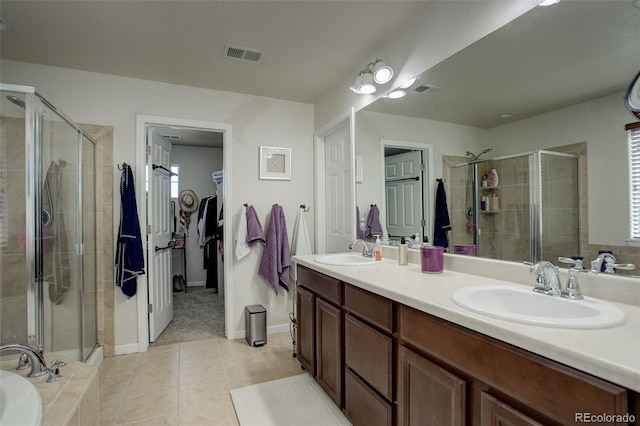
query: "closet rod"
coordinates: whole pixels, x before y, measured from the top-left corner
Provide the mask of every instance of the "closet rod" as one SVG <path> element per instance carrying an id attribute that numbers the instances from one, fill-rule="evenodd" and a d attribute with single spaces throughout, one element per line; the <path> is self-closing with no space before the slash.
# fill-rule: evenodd
<path id="1" fill-rule="evenodd" d="M 159 165 L 153 164 L 152 167 L 153 170 L 158 169 L 156 168 L 162 169 L 162 170 L 167 172 L 172 176 L 178 176 L 178 174 L 173 172 L 170 170 L 164 167 Z"/>

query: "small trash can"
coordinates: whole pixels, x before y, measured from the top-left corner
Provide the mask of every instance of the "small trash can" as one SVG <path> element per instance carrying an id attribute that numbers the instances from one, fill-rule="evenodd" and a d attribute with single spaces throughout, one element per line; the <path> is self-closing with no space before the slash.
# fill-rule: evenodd
<path id="1" fill-rule="evenodd" d="M 246 340 L 250 346 L 262 346 L 267 343 L 266 322 L 266 309 L 261 305 L 250 305 L 245 307 L 245 320 Z"/>

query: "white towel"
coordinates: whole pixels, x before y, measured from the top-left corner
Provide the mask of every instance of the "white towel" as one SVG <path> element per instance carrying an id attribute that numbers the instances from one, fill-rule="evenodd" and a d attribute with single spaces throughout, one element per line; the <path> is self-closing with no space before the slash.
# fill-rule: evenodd
<path id="1" fill-rule="evenodd" d="M 304 208 L 301 207 L 294 227 L 291 254 L 294 255 L 308 255 L 313 254 L 309 235 L 305 219 Z M 292 264 L 290 268 L 290 275 L 293 280 L 297 280 L 296 267 L 296 263 L 292 259 Z"/>
<path id="2" fill-rule="evenodd" d="M 235 240 L 236 244 L 235 251 L 236 258 L 238 261 L 248 254 L 251 251 L 251 247 L 247 243 L 247 217 L 246 212 L 247 208 L 243 205 L 238 215 L 238 223 L 237 227 Z"/>

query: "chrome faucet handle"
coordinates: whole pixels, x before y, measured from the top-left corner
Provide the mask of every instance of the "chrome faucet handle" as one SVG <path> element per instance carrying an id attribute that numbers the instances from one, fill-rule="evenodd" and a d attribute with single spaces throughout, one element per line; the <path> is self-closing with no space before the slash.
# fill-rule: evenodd
<path id="1" fill-rule="evenodd" d="M 52 360 L 51 366 L 48 370 L 49 374 L 49 376 L 47 380 L 48 383 L 59 381 L 62 377 L 59 372 L 59 368 L 65 366 L 66 366 L 66 362 L 56 360 Z"/>
<path id="2" fill-rule="evenodd" d="M 30 368 L 30 363 L 28 355 L 25 353 L 21 353 L 19 359 L 18 368 L 17 366 L 16 370 L 22 370 Z"/>
<path id="3" fill-rule="evenodd" d="M 635 269 L 635 265 L 633 264 L 623 264 L 611 263 L 607 263 L 606 266 L 605 273 L 610 273 L 615 274 L 615 269 L 627 270 L 631 270 Z"/>
<path id="4" fill-rule="evenodd" d="M 583 299 L 580 289 L 577 276 L 578 273 L 589 274 L 598 274 L 599 271 L 591 269 L 585 269 L 583 268 L 579 269 L 576 267 L 571 267 L 568 271 L 568 278 L 567 283 L 565 289 L 561 291 L 561 296 L 565 298 L 576 300 Z"/>
<path id="5" fill-rule="evenodd" d="M 558 257 L 558 261 L 559 261 L 563 263 L 574 265 L 574 269 L 580 270 L 584 269 L 582 262 L 584 258 L 580 256 L 577 256 L 573 257 Z"/>

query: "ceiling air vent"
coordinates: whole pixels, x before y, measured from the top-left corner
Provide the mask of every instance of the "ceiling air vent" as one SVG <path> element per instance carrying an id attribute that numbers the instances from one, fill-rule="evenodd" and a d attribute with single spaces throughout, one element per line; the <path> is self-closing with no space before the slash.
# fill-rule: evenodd
<path id="1" fill-rule="evenodd" d="M 261 51 L 255 49 L 251 49 L 235 46 L 225 44 L 225 47 L 223 55 L 225 58 L 241 60 L 257 63 L 261 62 L 262 59 L 265 53 Z"/>
<path id="2" fill-rule="evenodd" d="M 432 87 L 430 86 L 424 85 L 420 85 L 414 89 L 415 91 L 421 93 L 426 91 L 430 89 Z"/>

